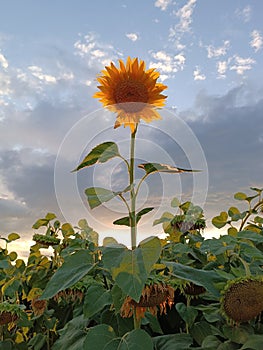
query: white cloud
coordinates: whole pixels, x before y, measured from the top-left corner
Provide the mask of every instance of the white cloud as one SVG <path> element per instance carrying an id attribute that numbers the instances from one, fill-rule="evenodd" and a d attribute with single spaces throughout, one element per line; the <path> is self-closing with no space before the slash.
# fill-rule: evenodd
<path id="1" fill-rule="evenodd" d="M 135 33 L 127 33 L 126 36 L 127 38 L 134 42 L 138 40 L 139 38 L 139 36 Z"/>
<path id="2" fill-rule="evenodd" d="M 259 51 L 262 48 L 263 44 L 263 38 L 260 32 L 256 30 L 253 30 L 251 34 L 252 39 L 250 43 L 251 47 L 255 50 L 255 52 Z"/>
<path id="3" fill-rule="evenodd" d="M 92 85 L 92 81 L 90 80 L 86 80 L 85 83 L 86 86 L 91 86 Z"/>
<path id="4" fill-rule="evenodd" d="M 252 65 L 256 63 L 254 59 L 250 58 L 243 58 L 237 55 L 233 57 L 234 59 L 234 63 L 230 68 L 230 70 L 235 70 L 237 74 L 242 75 L 243 75 L 245 71 L 252 69 Z"/>
<path id="5" fill-rule="evenodd" d="M 194 79 L 195 80 L 201 80 L 201 81 L 206 79 L 206 77 L 203 73 L 202 75 L 200 69 L 197 65 L 193 73 Z"/>
<path id="6" fill-rule="evenodd" d="M 181 31 L 182 32 L 186 32 L 190 31 L 190 26 L 192 22 L 192 16 L 193 12 L 196 2 L 196 0 L 189 0 L 188 3 L 181 8 L 176 12 L 176 16 L 179 17 L 180 23 L 176 26 L 177 30 Z"/>
<path id="7" fill-rule="evenodd" d="M 171 0 L 156 0 L 154 6 L 155 4 L 155 7 L 159 8 L 163 11 L 165 11 L 167 9 L 168 5 L 172 4 L 171 3 Z"/>
<path id="8" fill-rule="evenodd" d="M 7 69 L 8 67 L 8 62 L 4 55 L 0 53 L 0 66 L 1 64 L 2 68 Z"/>
<path id="9" fill-rule="evenodd" d="M 224 79 L 226 77 L 225 73 L 226 73 L 228 65 L 227 61 L 219 61 L 218 63 L 217 61 L 217 66 L 218 78 L 220 79 Z"/>
<path id="10" fill-rule="evenodd" d="M 8 95 L 12 93 L 11 84 L 11 80 L 9 76 L 7 74 L 3 73 L 0 72 L 0 97 L 8 97 Z"/>
<path id="11" fill-rule="evenodd" d="M 96 50 L 91 51 L 91 55 L 92 55 L 97 58 L 100 58 L 105 56 L 105 52 L 101 51 L 103 50 L 96 49 Z"/>
<path id="12" fill-rule="evenodd" d="M 70 81 L 68 80 L 73 80 L 74 78 L 74 74 L 71 72 L 65 72 L 61 74 L 60 79 L 66 80 Z"/>
<path id="13" fill-rule="evenodd" d="M 57 81 L 56 77 L 53 76 L 48 74 L 44 74 L 41 67 L 35 66 L 29 66 L 28 68 L 31 72 L 32 75 L 42 81 L 49 84 L 55 84 Z"/>
<path id="14" fill-rule="evenodd" d="M 81 39 L 75 42 L 74 45 L 75 49 L 77 49 L 77 54 L 83 57 L 84 56 L 88 53 L 96 46 L 95 37 L 92 33 L 88 33 L 90 34 L 85 35 L 83 40 L 81 40 Z"/>
<path id="15" fill-rule="evenodd" d="M 237 9 L 235 12 L 236 16 L 242 19 L 245 23 L 250 21 L 251 17 L 251 15 L 252 11 L 250 6 L 248 5 L 246 6 L 242 9 Z"/>
<path id="16" fill-rule="evenodd" d="M 206 47 L 208 55 L 207 57 L 209 58 L 218 57 L 226 55 L 227 51 L 228 50 L 230 46 L 230 42 L 229 40 L 225 40 L 223 43 L 223 45 L 219 47 L 215 47 L 211 45 L 210 45 Z"/>
<path id="17" fill-rule="evenodd" d="M 94 33 L 89 33 L 84 36 L 80 35 L 80 39 L 75 42 L 74 45 L 75 51 L 75 55 L 82 57 L 85 61 L 87 65 L 93 69 L 98 69 L 99 66 L 103 66 L 107 65 L 111 62 L 121 57 L 122 53 L 115 50 L 113 46 L 109 44 L 103 43 L 99 41 Z"/>
<path id="18" fill-rule="evenodd" d="M 150 68 L 155 68 L 160 72 L 162 76 L 162 80 L 173 77 L 175 73 L 179 71 L 184 69 L 185 61 L 185 57 L 183 53 L 180 53 L 174 56 L 164 51 L 158 51 L 151 54 L 155 62 L 150 62 Z"/>

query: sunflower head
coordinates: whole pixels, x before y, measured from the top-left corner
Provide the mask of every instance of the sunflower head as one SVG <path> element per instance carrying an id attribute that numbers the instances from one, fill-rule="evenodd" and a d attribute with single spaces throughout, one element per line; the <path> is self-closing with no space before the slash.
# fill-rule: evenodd
<path id="1" fill-rule="evenodd" d="M 36 316 L 44 315 L 43 314 L 47 306 L 47 301 L 45 300 L 39 300 L 38 298 L 31 300 L 31 306 L 33 311 Z"/>
<path id="2" fill-rule="evenodd" d="M 37 243 L 41 245 L 46 248 L 48 248 L 50 246 L 54 246 L 60 244 L 60 239 L 57 238 L 52 236 L 49 236 L 41 234 L 34 234 L 33 236 L 33 240 Z"/>
<path id="3" fill-rule="evenodd" d="M 95 93 L 94 97 L 99 99 L 103 106 L 112 111 L 117 113 L 117 117 L 115 127 L 116 128 L 122 125 L 130 127 L 132 133 L 134 132 L 138 124 L 141 119 L 147 122 L 157 119 L 161 119 L 161 115 L 154 109 L 163 106 L 166 98 L 162 93 L 167 87 L 161 83 L 157 83 L 159 73 L 153 68 L 146 70 L 146 66 L 144 61 L 139 61 L 138 58 L 132 58 L 128 57 L 126 64 L 121 60 L 119 60 L 119 67 L 116 67 L 112 62 L 110 66 L 106 66 L 102 73 L 97 79 L 100 84 L 97 88 L 101 91 Z"/>
<path id="4" fill-rule="evenodd" d="M 11 304 L 7 302 L 4 302 L 0 303 L 0 326 L 7 324 L 16 322 L 21 316 L 22 316 L 23 312 L 20 306 L 16 304 Z"/>
<path id="5" fill-rule="evenodd" d="M 238 324 L 242 322 L 246 322 L 251 320 L 257 317 L 263 310 L 263 282 L 262 278 L 250 277 L 243 277 L 228 282 L 222 292 L 222 297 L 220 301 L 221 305 L 221 310 L 222 314 L 226 317 L 229 322 L 233 324 Z"/>
<path id="6" fill-rule="evenodd" d="M 146 285 L 142 292 L 139 302 L 134 301 L 130 296 L 126 297 L 123 304 L 121 308 L 121 316 L 125 318 L 130 317 L 134 314 L 138 320 L 144 317 L 146 311 L 148 310 L 151 314 L 155 316 L 160 309 L 160 314 L 166 313 L 167 304 L 170 308 L 174 302 L 174 290 L 171 286 L 165 285 L 161 283 L 153 283 L 155 284 Z"/>

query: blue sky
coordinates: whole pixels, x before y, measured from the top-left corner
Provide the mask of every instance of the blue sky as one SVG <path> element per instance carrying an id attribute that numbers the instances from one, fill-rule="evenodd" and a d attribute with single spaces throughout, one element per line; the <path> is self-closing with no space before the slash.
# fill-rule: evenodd
<path id="1" fill-rule="evenodd" d="M 111 119 L 106 123 L 103 112 L 92 114 L 102 107 L 92 97 L 96 89 L 96 76 L 109 62 L 130 56 L 145 60 L 148 67 L 155 67 L 161 73 L 160 80 L 168 86 L 167 92 L 168 96 L 164 124 L 156 124 L 159 129 L 171 130 L 173 138 L 178 142 L 177 126 L 172 126 L 171 112 L 187 134 L 190 129 L 194 136 L 193 147 L 199 151 L 197 158 L 206 168 L 201 182 L 207 182 L 207 197 L 204 205 L 208 220 L 222 210 L 233 204 L 232 193 L 254 186 L 262 187 L 263 129 L 262 125 L 263 87 L 263 30 L 262 19 L 263 3 L 259 1 L 197 0 L 96 1 L 48 1 L 42 2 L 13 0 L 1 3 L 0 24 L 0 231 L 3 235 L 13 231 L 21 232 L 26 243 L 32 235 L 31 224 L 39 217 L 49 211 L 55 211 L 61 219 L 75 221 L 89 214 L 79 208 L 78 198 L 75 203 L 66 192 L 62 204 L 57 202 L 56 164 L 60 165 L 67 174 L 96 140 L 120 139 L 120 132 L 111 130 Z M 112 213 L 106 209 L 91 215 L 91 223 L 103 236 L 116 231 L 110 223 Z M 156 155 L 151 145 L 158 144 L 169 153 L 169 143 L 166 136 L 155 141 L 153 132 L 142 129 L 140 138 L 145 139 L 147 134 L 152 156 Z M 78 125 L 81 130 L 84 125 L 88 128 L 87 143 L 79 144 L 83 148 L 71 147 L 65 152 L 68 143 L 77 142 L 75 133 Z M 173 160 L 177 166 L 191 165 L 191 155 L 180 153 L 179 147 Z M 142 236 L 150 231 L 157 235 L 161 228 L 150 229 L 150 223 L 155 217 L 150 215 L 142 227 Z M 85 190 L 87 174 L 78 176 L 78 192 Z M 182 181 L 168 179 L 177 191 L 185 187 Z M 93 130 L 94 122 L 99 127 L 96 132 L 101 135 L 94 138 Z M 105 168 L 98 176 L 105 183 Z M 160 187 L 160 183 L 152 179 L 152 186 Z M 99 216 L 103 217 L 105 225 L 100 226 Z M 118 231 L 117 238 L 123 240 L 122 233 Z M 124 139 L 128 135 L 127 130 L 122 130 Z M 84 117 L 91 115 L 88 125 Z M 184 199 L 188 201 L 187 190 Z"/>

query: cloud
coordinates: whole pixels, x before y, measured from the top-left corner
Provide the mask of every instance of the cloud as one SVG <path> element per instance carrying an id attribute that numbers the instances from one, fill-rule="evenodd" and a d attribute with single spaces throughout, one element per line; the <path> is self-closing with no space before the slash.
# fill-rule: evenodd
<path id="1" fill-rule="evenodd" d="M 193 12 L 196 2 L 196 0 L 188 0 L 187 4 L 180 8 L 176 13 L 176 15 L 179 19 L 179 23 L 176 27 L 177 30 L 181 32 L 189 32 L 191 29 L 192 18 Z"/>
<path id="2" fill-rule="evenodd" d="M 127 38 L 134 42 L 138 40 L 139 38 L 138 34 L 134 33 L 127 33 L 126 36 Z"/>
<path id="3" fill-rule="evenodd" d="M 251 39 L 250 45 L 254 50 L 256 52 L 258 51 L 262 48 L 263 44 L 263 38 L 261 34 L 258 30 L 253 30 L 251 33 L 252 41 Z"/>
<path id="4" fill-rule="evenodd" d="M 226 78 L 226 74 L 225 74 L 227 70 L 228 66 L 228 62 L 226 61 L 218 61 L 217 63 L 217 67 L 218 77 L 216 78 L 222 79 Z"/>
<path id="5" fill-rule="evenodd" d="M 35 66 L 29 66 L 28 68 L 33 76 L 44 82 L 48 84 L 56 84 L 57 80 L 56 77 L 53 76 L 48 74 L 44 74 L 41 67 Z"/>
<path id="6" fill-rule="evenodd" d="M 161 10 L 161 11 L 165 11 L 170 4 L 171 4 L 171 0 L 158 0 L 154 2 L 155 7 L 162 9 Z"/>
<path id="7" fill-rule="evenodd" d="M 235 70 L 238 75 L 243 75 L 247 70 L 251 70 L 252 69 L 252 65 L 256 63 L 254 59 L 250 58 L 243 58 L 237 55 L 233 56 L 234 64 L 230 66 L 230 70 Z"/>
<path id="8" fill-rule="evenodd" d="M 186 59 L 183 53 L 178 53 L 180 54 L 174 55 L 170 54 L 162 50 L 163 51 L 152 52 L 151 55 L 155 61 L 151 61 L 149 65 L 151 69 L 152 68 L 155 68 L 160 72 L 163 79 L 164 80 L 173 77 L 175 73 L 184 69 Z"/>
<path id="9" fill-rule="evenodd" d="M 235 13 L 238 18 L 242 19 L 245 23 L 249 22 L 251 18 L 252 10 L 250 6 L 248 5 L 246 6 L 242 9 L 236 9 Z"/>
<path id="10" fill-rule="evenodd" d="M 206 77 L 203 73 L 202 75 L 199 67 L 196 67 L 193 73 L 194 79 L 195 80 L 205 80 L 206 78 Z"/>
<path id="11" fill-rule="evenodd" d="M 207 46 L 206 45 L 207 53 L 207 57 L 209 58 L 218 57 L 226 55 L 227 51 L 228 50 L 230 46 L 230 42 L 229 40 L 225 40 L 223 43 L 223 45 L 219 47 L 215 47 L 211 45 Z"/>
<path id="12" fill-rule="evenodd" d="M 75 42 L 74 45 L 75 50 L 75 54 L 85 59 L 89 67 L 96 67 L 105 66 L 109 64 L 117 58 L 120 58 L 122 55 L 122 53 L 115 50 L 113 46 L 99 41 L 98 36 L 94 33 L 90 32 L 85 35 L 80 35 L 80 39 Z"/>
<path id="13" fill-rule="evenodd" d="M 0 53 L 0 66 L 1 64 L 2 68 L 7 69 L 9 64 L 8 63 L 8 62 L 6 58 L 3 54 Z"/>

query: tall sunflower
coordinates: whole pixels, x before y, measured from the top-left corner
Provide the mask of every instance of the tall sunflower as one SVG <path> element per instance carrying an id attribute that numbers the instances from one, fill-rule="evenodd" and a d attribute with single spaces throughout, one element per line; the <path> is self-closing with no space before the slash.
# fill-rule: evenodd
<path id="1" fill-rule="evenodd" d="M 153 68 L 146 70 L 146 66 L 144 61 L 138 61 L 138 58 L 127 58 L 126 66 L 122 60 L 119 60 L 119 69 L 112 63 L 103 70 L 102 73 L 97 79 L 100 84 L 97 88 L 101 91 L 95 93 L 94 97 L 99 99 L 103 105 L 109 109 L 109 110 L 117 113 L 117 117 L 114 129 L 124 124 L 124 127 L 129 126 L 132 133 L 135 131 L 137 125 L 141 119 L 147 122 L 157 119 L 161 119 L 161 117 L 155 108 L 163 107 L 164 105 L 166 97 L 161 92 L 168 87 L 161 83 L 157 83 L 159 73 Z"/>

